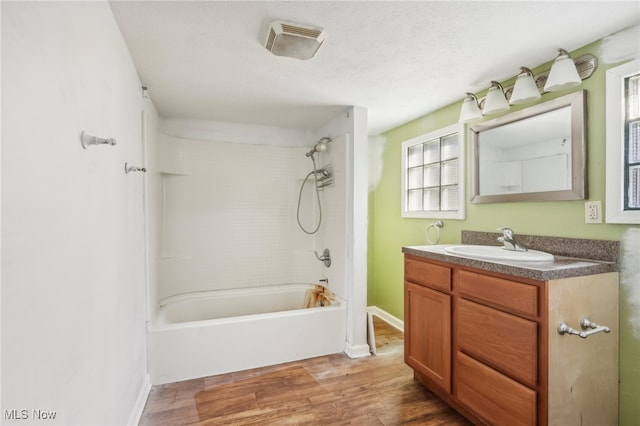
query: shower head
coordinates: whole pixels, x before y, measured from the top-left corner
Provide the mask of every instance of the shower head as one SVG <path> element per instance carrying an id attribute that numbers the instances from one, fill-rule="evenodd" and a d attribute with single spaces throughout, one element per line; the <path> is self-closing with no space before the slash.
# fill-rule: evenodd
<path id="1" fill-rule="evenodd" d="M 305 154 L 308 157 L 314 156 L 312 155 L 315 154 L 315 153 L 324 151 L 327 149 L 326 144 L 327 143 L 320 141 L 322 142 L 318 142 L 312 149 L 312 150 Z"/>
<path id="2" fill-rule="evenodd" d="M 311 157 L 314 153 L 325 151 L 327 148 L 327 143 L 331 141 L 331 139 L 327 137 L 324 137 L 317 142 L 312 149 L 312 150 L 307 153 L 306 154 L 307 157 Z"/>

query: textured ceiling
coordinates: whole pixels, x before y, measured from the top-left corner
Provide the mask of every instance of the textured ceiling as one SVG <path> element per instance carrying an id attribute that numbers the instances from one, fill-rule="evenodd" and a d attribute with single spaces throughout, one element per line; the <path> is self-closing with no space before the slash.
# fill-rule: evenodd
<path id="1" fill-rule="evenodd" d="M 312 129 L 323 125 L 347 106 L 353 105 L 368 108 L 369 134 L 378 134 L 461 99 L 466 91 L 476 92 L 487 88 L 491 80 L 504 80 L 517 74 L 520 66 L 534 67 L 553 59 L 559 46 L 570 51 L 624 28 L 640 23 L 640 3 L 636 1 L 555 1 L 539 2 L 517 1 L 500 2 L 492 1 L 354 1 L 278 2 L 214 1 L 195 2 L 111 1 L 110 5 L 144 84 L 148 86 L 153 101 L 162 116 L 305 129 Z M 262 46 L 269 24 L 276 19 L 323 27 L 328 38 L 316 56 L 307 61 L 275 56 Z"/>

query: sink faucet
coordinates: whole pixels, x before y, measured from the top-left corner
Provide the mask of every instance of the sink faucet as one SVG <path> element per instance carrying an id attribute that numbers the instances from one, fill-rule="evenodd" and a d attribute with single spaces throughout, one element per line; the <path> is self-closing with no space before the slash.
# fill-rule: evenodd
<path id="1" fill-rule="evenodd" d="M 503 236 L 497 238 L 498 241 L 503 243 L 503 248 L 507 250 L 518 251 L 527 251 L 527 249 L 521 246 L 516 243 L 514 234 L 511 228 L 504 227 L 498 229 L 503 232 Z"/>

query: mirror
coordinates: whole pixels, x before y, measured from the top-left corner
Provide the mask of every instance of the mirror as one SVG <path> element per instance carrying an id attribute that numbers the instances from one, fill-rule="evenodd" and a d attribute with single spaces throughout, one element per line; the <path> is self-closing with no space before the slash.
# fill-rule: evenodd
<path id="1" fill-rule="evenodd" d="M 578 91 L 496 119 L 481 123 L 470 128 L 472 172 L 471 203 L 482 203 L 518 201 L 578 200 L 586 198 L 586 91 Z"/>

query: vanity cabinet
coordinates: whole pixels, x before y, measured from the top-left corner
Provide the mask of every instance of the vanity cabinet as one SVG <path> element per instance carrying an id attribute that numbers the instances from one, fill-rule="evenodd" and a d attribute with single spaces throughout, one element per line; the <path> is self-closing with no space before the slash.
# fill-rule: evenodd
<path id="1" fill-rule="evenodd" d="M 414 369 L 414 377 L 476 424 L 505 425 L 582 425 L 613 426 L 617 424 L 617 331 L 618 299 L 617 272 L 541 281 L 405 254 L 405 362 Z M 584 339 L 577 336 L 559 335 L 556 328 L 563 321 L 578 329 L 580 318 L 585 316 L 610 327 L 612 332 L 595 334 Z"/>

